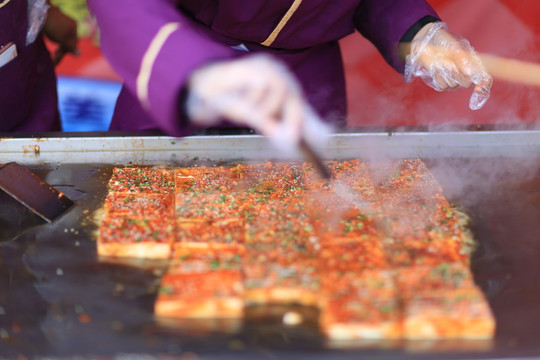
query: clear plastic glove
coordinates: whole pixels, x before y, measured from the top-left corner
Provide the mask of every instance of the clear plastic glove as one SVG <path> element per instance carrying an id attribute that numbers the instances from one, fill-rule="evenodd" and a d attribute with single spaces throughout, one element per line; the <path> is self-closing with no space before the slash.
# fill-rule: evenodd
<path id="1" fill-rule="evenodd" d="M 425 26 L 414 38 L 410 46 L 410 52 L 406 57 L 406 63 L 404 75 L 405 81 L 410 82 L 419 77 L 428 85 L 438 91 L 460 88 L 468 88 L 474 85 L 474 90 L 469 102 L 469 106 L 473 111 L 482 108 L 489 98 L 493 80 L 485 68 L 482 62 L 468 41 L 448 32 L 446 23 L 436 22 Z"/>
<path id="2" fill-rule="evenodd" d="M 268 137 L 280 150 L 290 153 L 297 152 L 300 139 L 305 139 L 312 147 L 318 147 L 324 142 L 330 130 L 321 120 L 304 98 L 300 87 L 295 78 L 284 65 L 268 56 L 262 55 L 252 55 L 240 59 L 209 65 L 194 72 L 189 80 L 186 102 L 186 113 L 193 124 L 205 127 L 213 125 L 225 119 L 242 126 L 247 126 Z"/>

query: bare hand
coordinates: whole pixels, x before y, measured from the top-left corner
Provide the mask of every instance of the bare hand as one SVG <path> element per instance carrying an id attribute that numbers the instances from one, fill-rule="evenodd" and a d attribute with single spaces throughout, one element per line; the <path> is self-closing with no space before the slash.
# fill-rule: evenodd
<path id="1" fill-rule="evenodd" d="M 59 45 L 55 52 L 53 60 L 55 65 L 58 65 L 65 54 L 70 53 L 77 56 L 80 52 L 77 46 L 78 41 L 77 32 L 77 25 L 75 21 L 62 12 L 55 6 L 50 6 L 44 28 L 45 35 L 52 41 Z"/>

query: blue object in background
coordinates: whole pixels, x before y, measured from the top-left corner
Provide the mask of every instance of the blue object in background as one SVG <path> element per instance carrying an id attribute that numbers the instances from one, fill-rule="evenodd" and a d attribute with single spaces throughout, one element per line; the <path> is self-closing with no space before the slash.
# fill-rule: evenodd
<path id="1" fill-rule="evenodd" d="M 62 125 L 63 131 L 104 131 L 108 130 L 114 109 L 115 103 L 121 88 L 121 83 L 113 81 L 106 81 L 74 77 L 58 76 L 58 87 L 59 109 L 62 121 Z"/>

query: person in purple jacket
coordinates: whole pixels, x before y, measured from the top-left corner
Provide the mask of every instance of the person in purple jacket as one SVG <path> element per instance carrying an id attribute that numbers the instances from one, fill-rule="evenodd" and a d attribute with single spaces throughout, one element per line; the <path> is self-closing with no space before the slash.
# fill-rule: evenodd
<path id="1" fill-rule="evenodd" d="M 0 0 L 0 132 L 37 132 L 56 131 L 61 129 L 57 104 L 56 78 L 53 62 L 42 38 L 42 29 L 50 39 L 60 44 L 59 48 L 61 52 L 76 52 L 77 43 L 76 24 L 73 20 L 62 13 L 56 7 L 51 7 L 47 0 Z"/>
<path id="2" fill-rule="evenodd" d="M 482 107 L 489 95 L 492 80 L 467 41 L 452 35 L 429 4 L 423 0 L 163 0 L 144 1 L 122 0 L 88 0 L 89 6 L 96 18 L 101 32 L 101 45 L 104 54 L 124 81 L 110 129 L 115 130 L 144 130 L 159 129 L 172 136 L 185 136 L 195 128 L 216 126 L 225 119 L 238 126 L 246 126 L 272 138 L 277 145 L 296 144 L 301 137 L 314 142 L 326 123 L 344 127 L 346 116 L 345 78 L 338 40 L 356 30 L 373 43 L 388 63 L 399 72 L 405 72 L 406 81 L 419 77 L 438 90 L 476 85 L 469 105 L 474 110 Z"/>

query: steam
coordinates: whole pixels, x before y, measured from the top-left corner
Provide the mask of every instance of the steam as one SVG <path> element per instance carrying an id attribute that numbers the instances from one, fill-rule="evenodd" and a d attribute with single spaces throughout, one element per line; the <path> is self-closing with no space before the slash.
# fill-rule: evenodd
<path id="1" fill-rule="evenodd" d="M 366 201 L 360 194 L 352 189 L 343 181 L 338 180 L 334 182 L 333 186 L 335 194 L 344 201 L 366 214 L 373 214 L 373 208 L 370 202 Z"/>
<path id="2" fill-rule="evenodd" d="M 535 177 L 540 171 L 540 160 L 534 157 L 528 158 L 500 158 L 488 158 L 469 160 L 465 159 L 443 160 L 435 161 L 430 164 L 430 170 L 441 184 L 446 197 L 451 201 L 461 204 L 467 207 L 476 206 L 490 198 L 497 196 L 500 191 L 508 191 L 505 185 L 521 182 Z"/>
<path id="3" fill-rule="evenodd" d="M 417 131 L 436 133 L 477 130 L 503 131 L 508 130 L 540 130 L 540 87 L 503 80 L 495 78 L 490 99 L 482 110 L 470 111 L 467 105 L 472 89 L 437 93 L 419 81 L 408 84 L 404 83 L 398 75 L 392 76 L 391 71 L 383 64 L 380 71 L 388 71 L 383 84 L 373 74 L 379 72 L 378 68 L 372 69 L 372 74 L 348 73 L 348 94 L 355 97 L 349 101 L 349 125 L 389 129 L 394 133 Z M 501 190 L 501 184 L 531 178 L 538 175 L 540 167 L 539 155 L 536 148 L 515 146 L 515 141 L 511 148 L 504 143 L 490 144 L 492 149 L 497 149 L 497 155 L 493 154 L 488 146 L 462 151 L 458 145 L 447 144 L 439 146 L 437 154 L 426 154 L 424 158 L 433 174 L 443 187 L 444 193 L 449 200 L 468 206 L 476 205 Z M 501 4 L 494 2 L 490 7 L 490 22 L 483 21 L 470 32 L 474 35 L 470 40 L 479 50 L 500 56 L 540 64 L 540 42 L 527 27 Z M 386 150 L 384 142 L 376 141 L 357 156 L 371 162 L 376 166 L 386 166 L 396 152 Z M 463 6 L 470 7 L 470 2 L 456 0 L 445 7 L 446 18 L 460 18 Z M 352 54 L 348 55 L 345 47 L 345 61 L 348 68 L 357 68 L 356 61 L 370 61 L 371 53 L 363 54 L 361 59 Z M 491 34 L 501 33 L 500 23 L 508 24 L 503 37 L 496 37 Z M 495 16 L 508 21 L 494 21 L 491 15 Z M 421 125 L 419 130 L 410 126 Z M 479 14 L 481 18 L 486 18 L 485 13 Z M 447 153 L 439 157 L 442 151 Z M 409 153 L 401 157 L 408 158 Z M 378 93 L 373 94 L 374 87 Z"/>

